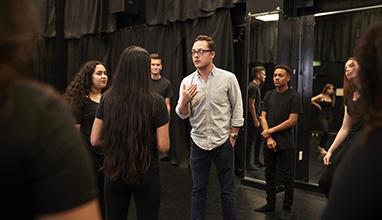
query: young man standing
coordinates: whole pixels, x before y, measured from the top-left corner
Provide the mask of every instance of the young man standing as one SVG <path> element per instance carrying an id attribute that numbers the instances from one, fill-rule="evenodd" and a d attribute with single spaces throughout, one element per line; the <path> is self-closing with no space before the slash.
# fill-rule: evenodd
<path id="1" fill-rule="evenodd" d="M 151 61 L 151 86 L 152 90 L 162 96 L 165 100 L 165 101 L 169 115 L 170 114 L 171 108 L 171 100 L 170 100 L 173 95 L 172 86 L 171 87 L 171 82 L 163 76 L 161 75 L 162 67 L 162 60 L 159 54 L 155 53 L 154 53 L 150 55 Z"/>
<path id="2" fill-rule="evenodd" d="M 151 62 L 151 80 L 150 82 L 151 90 L 157 93 L 161 96 L 162 96 L 165 101 L 167 109 L 169 116 L 171 113 L 171 98 L 173 94 L 171 83 L 168 79 L 161 75 L 162 68 L 163 68 L 161 56 L 157 53 L 152 53 L 154 54 L 150 54 Z M 170 149 L 170 153 L 166 152 L 166 153 L 159 152 L 159 159 L 162 161 L 170 161 L 171 164 L 176 165 L 175 154 L 175 149 L 173 145 Z"/>
<path id="3" fill-rule="evenodd" d="M 191 51 L 193 64 L 197 69 L 181 81 L 179 98 L 176 111 L 180 118 L 184 119 L 189 118 L 190 123 L 192 128 L 191 133 L 191 148 L 190 159 L 191 171 L 193 182 L 192 199 L 192 208 L 191 212 L 192 218 L 200 220 L 205 219 L 205 213 L 207 197 L 207 188 L 211 163 L 213 160 L 216 166 L 220 184 L 223 215 L 223 220 L 231 220 L 236 219 L 236 197 L 234 181 L 234 148 L 240 127 L 242 126 L 244 121 L 243 116 L 242 96 L 238 82 L 234 74 L 225 70 L 215 67 L 213 61 L 215 54 L 215 44 L 211 37 L 203 35 L 199 35 L 195 40 Z"/>
<path id="4" fill-rule="evenodd" d="M 291 71 L 289 67 L 285 65 L 277 65 L 274 71 L 273 80 L 276 88 L 266 93 L 261 116 L 261 124 L 263 129 L 262 136 L 266 141 L 264 150 L 265 172 L 265 176 L 267 187 L 267 203 L 263 206 L 254 210 L 261 212 L 271 212 L 275 210 L 276 200 L 276 169 L 279 168 L 282 176 L 285 189 L 283 208 L 281 215 L 281 219 L 291 219 L 291 210 L 293 202 L 294 188 L 295 145 L 294 142 L 293 128 L 296 124 L 298 120 L 298 116 L 302 113 L 302 101 L 300 95 L 296 92 L 288 87 L 288 83 L 291 78 Z"/>
<path id="5" fill-rule="evenodd" d="M 260 153 L 262 145 L 261 130 L 260 124 L 261 104 L 261 93 L 260 86 L 265 82 L 266 78 L 265 68 L 262 66 L 254 66 L 251 71 L 251 81 L 248 86 L 248 104 L 247 127 L 247 136 L 246 159 L 246 170 L 254 170 L 264 166 L 260 161 Z"/>

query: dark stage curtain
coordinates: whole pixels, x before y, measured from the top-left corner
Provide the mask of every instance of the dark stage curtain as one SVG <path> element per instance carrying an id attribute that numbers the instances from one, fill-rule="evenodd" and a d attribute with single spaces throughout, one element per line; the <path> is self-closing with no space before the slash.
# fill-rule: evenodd
<path id="1" fill-rule="evenodd" d="M 88 61 L 93 60 L 98 60 L 106 63 L 106 50 L 108 38 L 106 35 L 97 34 L 95 35 L 86 35 L 79 39 L 72 39 L 68 40 L 67 63 L 68 63 L 67 68 L 68 73 L 67 74 L 68 82 L 73 79 L 74 75 L 78 72 L 82 64 Z"/>
<path id="2" fill-rule="evenodd" d="M 245 3 L 244 0 L 186 0 L 162 0 L 150 1 L 146 0 L 146 23 L 151 25 L 160 24 L 168 24 L 173 23 L 177 21 L 182 21 L 193 20 L 197 18 L 211 16 L 218 8 L 232 8 L 237 3 Z"/>
<path id="3" fill-rule="evenodd" d="M 112 32 L 116 30 L 116 21 L 114 15 L 110 14 L 109 9 L 109 4 L 107 0 L 65 0 L 65 38 L 79 38 L 87 34 L 92 34 L 106 32 Z"/>
<path id="4" fill-rule="evenodd" d="M 373 9 L 329 16 L 325 16 L 316 18 L 315 35 L 315 60 L 337 62 L 346 61 L 348 57 L 353 56 L 353 51 L 361 35 L 371 26 L 382 23 L 382 7 L 377 9 Z"/>
<path id="5" fill-rule="evenodd" d="M 251 23 L 250 36 L 250 40 L 249 44 L 250 44 L 249 63 L 255 63 L 260 61 L 266 63 L 277 63 L 277 55 L 278 33 L 278 21 L 265 22 L 257 20 Z"/>
<path id="6" fill-rule="evenodd" d="M 56 21 L 56 20 L 55 0 L 33 0 L 34 3 L 39 11 L 39 13 L 41 17 L 41 25 L 42 25 L 41 29 L 43 32 L 43 36 L 46 37 L 52 37 L 56 36 L 56 27 L 55 29 Z"/>

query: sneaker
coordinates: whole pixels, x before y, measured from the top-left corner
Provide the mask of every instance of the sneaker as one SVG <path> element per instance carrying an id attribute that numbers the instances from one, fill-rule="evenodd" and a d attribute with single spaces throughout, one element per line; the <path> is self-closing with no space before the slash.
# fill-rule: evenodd
<path id="1" fill-rule="evenodd" d="M 275 209 L 275 205 L 271 205 L 267 203 L 266 205 L 265 203 L 265 205 L 258 208 L 254 209 L 254 211 L 259 212 L 273 212 Z"/>
<path id="2" fill-rule="evenodd" d="M 291 219 L 292 215 L 291 209 L 289 209 L 283 208 L 280 215 L 280 219 L 285 220 L 287 220 Z"/>

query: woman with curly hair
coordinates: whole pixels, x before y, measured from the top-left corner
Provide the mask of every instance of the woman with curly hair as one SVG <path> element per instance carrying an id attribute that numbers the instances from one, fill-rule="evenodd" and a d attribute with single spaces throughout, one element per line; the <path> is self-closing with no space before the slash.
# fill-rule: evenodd
<path id="1" fill-rule="evenodd" d="M 96 110 L 102 94 L 102 91 L 107 87 L 108 78 L 105 66 L 102 62 L 94 60 L 96 61 L 90 61 L 85 63 L 69 85 L 65 91 L 64 98 L 69 104 L 72 111 L 75 117 L 76 122 L 75 126 L 79 128 L 87 144 L 92 156 L 100 194 L 100 207 L 103 214 L 104 212 L 103 198 L 104 184 L 104 175 L 102 169 L 102 150 L 92 147 L 90 143 L 90 138 L 91 130 L 95 117 Z"/>
<path id="2" fill-rule="evenodd" d="M 361 39 L 355 52 L 360 68 L 357 85 L 359 85 L 360 99 L 359 111 L 364 123 L 363 131 L 344 159 L 334 180 L 332 189 L 327 206 L 321 219 L 372 219 L 376 216 L 381 216 L 380 205 L 380 200 L 382 196 L 382 163 L 381 159 L 382 151 L 382 51 L 382 25 L 378 25 L 368 30 Z"/>
<path id="3" fill-rule="evenodd" d="M 104 146 L 105 191 L 106 219 L 111 220 L 118 219 L 126 219 L 131 197 L 134 196 L 138 219 L 152 220 L 158 219 L 160 203 L 160 181 L 158 151 L 165 152 L 169 150 L 169 136 L 168 132 L 169 116 L 164 99 L 156 93 L 150 92 L 149 86 L 150 80 L 150 57 L 148 52 L 140 47 L 132 46 L 125 49 L 121 55 L 116 69 L 111 88 L 102 97 L 93 126 L 91 136 L 91 143 L 95 146 Z"/>

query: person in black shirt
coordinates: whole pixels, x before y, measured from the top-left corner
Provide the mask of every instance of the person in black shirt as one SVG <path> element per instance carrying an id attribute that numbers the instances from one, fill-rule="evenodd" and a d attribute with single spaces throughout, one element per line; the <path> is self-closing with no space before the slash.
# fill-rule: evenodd
<path id="1" fill-rule="evenodd" d="M 104 198 L 103 194 L 104 188 L 104 175 L 102 169 L 102 151 L 91 146 L 90 141 L 90 136 L 92 127 L 95 117 L 96 110 L 101 97 L 101 93 L 107 87 L 108 78 L 105 66 L 102 62 L 94 60 L 95 61 L 86 62 L 67 88 L 65 93 L 64 98 L 70 106 L 75 117 L 75 127 L 79 128 L 88 146 L 88 148 L 93 159 L 94 171 L 96 174 L 99 192 L 100 204 L 101 211 L 104 215 Z"/>
<path id="2" fill-rule="evenodd" d="M 357 60 L 353 56 L 347 60 L 345 64 L 344 85 L 344 115 L 342 125 L 335 138 L 333 142 L 329 148 L 323 159 L 323 163 L 327 166 L 319 180 L 319 188 L 326 194 L 324 195 L 329 196 L 332 180 L 337 168 L 347 151 L 349 147 L 353 142 L 355 137 L 362 129 L 363 124 L 362 120 L 360 116 L 355 109 L 359 106 L 358 100 L 360 96 L 355 84 L 359 69 L 359 65 Z"/>
<path id="3" fill-rule="evenodd" d="M 25 220 L 39 219 L 50 220 L 71 220 L 75 219 L 88 220 L 100 220 L 101 218 L 98 206 L 96 184 L 94 175 L 91 171 L 91 161 L 86 151 L 85 145 L 80 136 L 73 126 L 74 121 L 65 105 L 60 99 L 56 91 L 51 88 L 27 79 L 26 73 L 30 71 L 29 56 L 34 45 L 34 37 L 41 36 L 38 22 L 39 18 L 32 1 L 22 0 L 17 1 L 3 0 L 0 3 L 0 28 L 4 31 L 0 31 L 0 147 L 0 174 L 2 178 L 0 182 L 0 219 Z"/>
<path id="4" fill-rule="evenodd" d="M 291 210 L 293 202 L 294 186 L 295 146 L 293 136 L 293 128 L 296 124 L 298 120 L 298 116 L 302 113 L 302 101 L 300 95 L 296 92 L 288 87 L 288 83 L 291 78 L 291 71 L 289 67 L 285 65 L 277 65 L 274 71 L 273 80 L 276 88 L 266 93 L 263 103 L 263 107 L 261 117 L 261 123 L 263 130 L 261 134 L 266 142 L 264 150 L 265 176 L 267 187 L 266 191 L 267 195 L 267 203 L 263 206 L 256 209 L 254 211 L 265 212 L 275 211 L 276 201 L 276 169 L 278 166 L 282 174 L 285 190 L 283 209 L 280 217 L 288 220 L 291 216 Z"/>
<path id="5" fill-rule="evenodd" d="M 261 130 L 260 124 L 261 104 L 261 92 L 260 87 L 265 81 L 266 77 L 265 68 L 262 66 L 256 66 L 251 70 L 252 74 L 251 81 L 248 86 L 248 104 L 247 127 L 248 130 L 247 133 L 246 162 L 246 169 L 253 170 L 257 167 L 261 167 L 265 166 L 260 162 L 260 153 L 262 145 Z"/>
<path id="6" fill-rule="evenodd" d="M 158 53 L 154 53 L 150 54 L 150 62 L 151 78 L 150 85 L 151 91 L 155 92 L 162 96 L 165 101 L 169 116 L 170 114 L 171 116 L 171 99 L 173 95 L 172 86 L 171 87 L 171 82 L 161 74 L 163 66 L 162 61 L 162 59 Z M 170 161 L 172 165 L 176 165 L 176 159 L 175 161 L 176 154 L 174 146 L 172 146 L 169 153 L 159 153 L 159 157 L 161 161 Z"/>
<path id="7" fill-rule="evenodd" d="M 150 85 L 152 90 L 162 96 L 165 100 L 166 105 L 169 115 L 171 112 L 171 98 L 173 94 L 171 83 L 168 79 L 161 75 L 162 67 L 163 69 L 162 60 L 159 54 L 155 53 L 151 54 L 150 55 L 151 63 L 150 68 L 151 66 L 151 78 Z"/>
<path id="8" fill-rule="evenodd" d="M 324 87 L 321 93 L 311 98 L 311 103 L 319 109 L 318 120 L 320 127 L 322 132 L 320 140 L 320 144 L 318 147 L 319 152 L 322 157 L 325 156 L 326 153 L 328 149 L 327 144 L 329 133 L 330 123 L 332 122 L 333 118 L 333 111 L 332 111 L 335 105 L 335 101 L 334 86 L 329 83 L 324 86 Z"/>
<path id="9" fill-rule="evenodd" d="M 363 122 L 363 129 L 360 133 L 354 140 L 352 145 L 342 161 L 336 172 L 327 205 L 322 216 L 322 220 L 341 219 L 373 219 L 380 218 L 381 214 L 380 207 L 380 202 L 382 195 L 382 163 L 381 159 L 382 151 L 382 89 L 382 24 L 371 28 L 362 36 L 358 45 L 355 51 L 356 58 L 359 64 L 359 70 L 356 83 L 359 93 L 359 104 L 355 110 L 360 115 Z"/>
<path id="10" fill-rule="evenodd" d="M 148 52 L 141 47 L 131 46 L 123 51 L 117 66 L 111 87 L 102 97 L 97 111 L 91 134 L 91 142 L 93 146 L 103 146 L 104 152 L 105 190 L 106 218 L 110 220 L 127 218 L 131 196 L 134 196 L 138 219 L 158 219 L 160 203 L 160 184 L 158 150 L 165 153 L 169 148 L 169 138 L 168 131 L 169 117 L 164 100 L 156 93 L 149 91 L 150 69 L 150 58 Z"/>

